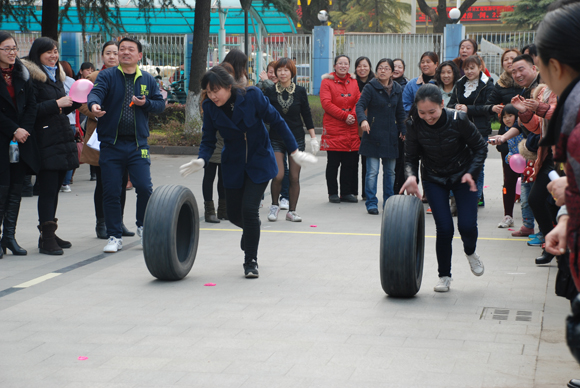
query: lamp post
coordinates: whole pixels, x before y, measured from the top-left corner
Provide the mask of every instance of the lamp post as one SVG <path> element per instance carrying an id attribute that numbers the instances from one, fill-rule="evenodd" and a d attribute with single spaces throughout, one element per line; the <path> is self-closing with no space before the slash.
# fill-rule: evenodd
<path id="1" fill-rule="evenodd" d="M 459 9 L 461 4 L 461 0 L 457 0 L 456 7 L 456 8 L 451 9 L 449 13 L 449 18 L 455 21 L 456 24 L 459 20 L 461 16 L 461 12 Z"/>

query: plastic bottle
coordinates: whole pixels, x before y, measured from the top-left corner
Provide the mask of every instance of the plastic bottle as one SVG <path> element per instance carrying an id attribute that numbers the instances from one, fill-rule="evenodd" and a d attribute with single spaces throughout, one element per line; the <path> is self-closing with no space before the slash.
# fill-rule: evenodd
<path id="1" fill-rule="evenodd" d="M 10 142 L 9 149 L 9 157 L 10 163 L 18 163 L 19 161 L 19 147 L 17 142 L 13 140 Z"/>

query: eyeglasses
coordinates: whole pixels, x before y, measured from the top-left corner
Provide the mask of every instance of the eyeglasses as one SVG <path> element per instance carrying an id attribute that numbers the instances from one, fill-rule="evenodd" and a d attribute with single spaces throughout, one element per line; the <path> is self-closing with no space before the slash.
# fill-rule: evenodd
<path id="1" fill-rule="evenodd" d="M 17 53 L 19 52 L 19 48 L 15 47 L 16 48 L 0 48 L 0 50 L 2 50 L 7 54 L 13 53 Z"/>
<path id="2" fill-rule="evenodd" d="M 377 71 L 382 72 L 380 71 L 388 72 L 386 71 L 391 71 L 391 68 L 389 67 L 378 67 Z"/>

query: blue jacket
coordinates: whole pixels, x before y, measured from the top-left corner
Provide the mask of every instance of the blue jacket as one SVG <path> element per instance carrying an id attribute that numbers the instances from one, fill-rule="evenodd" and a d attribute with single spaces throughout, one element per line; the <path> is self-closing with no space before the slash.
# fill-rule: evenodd
<path id="1" fill-rule="evenodd" d="M 87 105 L 89 110 L 97 103 L 106 114 L 98 119 L 97 131 L 100 143 L 116 144 L 118 132 L 118 124 L 120 120 L 125 96 L 125 76 L 120 66 L 116 68 L 111 68 L 100 71 L 93 88 L 88 97 Z M 135 112 L 135 131 L 137 146 L 146 146 L 149 133 L 148 117 L 150 113 L 161 113 L 165 108 L 165 103 L 154 78 L 148 72 L 142 72 L 137 66 L 135 79 L 134 96 L 146 96 L 146 103 L 142 106 L 132 105 Z"/>
<path id="2" fill-rule="evenodd" d="M 406 131 L 405 119 L 406 115 L 403 107 L 402 96 L 403 88 L 396 82 L 394 81 L 390 97 L 378 79 L 374 77 L 364 88 L 360 98 L 356 106 L 356 114 L 359 124 L 366 119 L 370 127 L 370 133 L 363 132 L 359 153 L 367 157 L 395 159 L 399 156 L 398 143 L 398 138 L 400 133 L 405 135 Z"/>
<path id="3" fill-rule="evenodd" d="M 278 174 L 278 168 L 268 134 L 263 122 L 269 123 L 271 128 L 278 131 L 290 153 L 294 152 L 298 147 L 294 136 L 278 112 L 269 102 L 260 90 L 255 87 L 250 87 L 244 92 L 238 89 L 231 120 L 217 105 L 207 98 L 203 103 L 203 130 L 202 139 L 199 150 L 199 158 L 204 159 L 206 168 L 216 146 L 216 131 L 224 138 L 221 161 L 224 184 L 225 189 L 237 189 L 242 188 L 246 173 L 254 183 L 263 183 L 272 179 Z"/>
<path id="4" fill-rule="evenodd" d="M 422 76 L 411 79 L 408 83 L 407 83 L 403 92 L 403 103 L 405 112 L 409 113 L 414 103 L 415 95 L 417 91 L 424 83 Z M 435 84 L 435 81 L 432 79 L 429 83 Z"/>

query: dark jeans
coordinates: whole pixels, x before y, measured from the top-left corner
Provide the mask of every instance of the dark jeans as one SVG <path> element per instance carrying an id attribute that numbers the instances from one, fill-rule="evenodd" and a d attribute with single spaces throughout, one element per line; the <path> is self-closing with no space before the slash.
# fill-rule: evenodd
<path id="1" fill-rule="evenodd" d="M 213 185 L 217 172 L 218 178 L 217 188 L 218 192 L 218 198 L 220 199 L 225 198 L 225 190 L 223 185 L 222 176 L 222 172 L 221 163 L 217 163 L 209 162 L 208 166 L 204 170 L 204 174 L 202 184 L 202 191 L 203 197 L 205 202 L 213 201 Z"/>
<path id="2" fill-rule="evenodd" d="M 398 194 L 403 184 L 405 183 L 406 179 L 404 171 L 405 159 L 405 151 L 404 149 L 405 145 L 404 141 L 400 138 L 398 138 L 398 146 L 399 154 L 396 160 L 395 172 L 394 195 Z"/>
<path id="3" fill-rule="evenodd" d="M 465 254 L 470 255 L 475 253 L 478 235 L 477 217 L 478 207 L 478 192 L 473 192 L 469 190 L 469 185 L 460 183 L 444 185 L 440 185 L 432 182 L 423 181 L 423 186 L 426 192 L 435 222 L 436 226 L 436 252 L 437 256 L 439 277 L 447 276 L 451 277 L 452 247 L 452 243 L 454 232 L 454 225 L 452 216 L 450 211 L 449 196 L 452 189 L 456 200 L 458 229 L 464 246 Z"/>
<path id="4" fill-rule="evenodd" d="M 149 146 L 143 146 L 137 149 L 134 141 L 127 141 L 118 139 L 116 145 L 101 143 L 99 164 L 101 168 L 102 175 L 104 212 L 108 235 L 118 238 L 122 238 L 122 229 L 121 192 L 126 189 L 121 186 L 124 172 L 128 171 L 137 195 L 136 227 L 142 227 L 147 204 L 152 192 L 152 185 L 150 171 L 150 165 Z"/>
<path id="5" fill-rule="evenodd" d="M 103 219 L 105 218 L 103 206 L 103 188 L 102 183 L 101 170 L 100 166 L 91 166 L 92 173 L 96 174 L 97 179 L 94 194 L 94 200 L 95 214 L 97 219 Z M 126 188 L 128 181 L 128 173 L 126 170 L 123 175 L 123 179 L 121 187 L 121 199 L 120 197 L 122 215 L 124 215 L 124 211 L 126 199 Z"/>
<path id="6" fill-rule="evenodd" d="M 522 175 L 514 172 L 511 168 L 505 161 L 505 156 L 502 152 L 502 164 L 504 184 L 503 185 L 503 197 L 504 215 L 508 215 L 513 217 L 513 211 L 516 194 L 515 191 L 518 178 Z"/>
<path id="7" fill-rule="evenodd" d="M 243 229 L 242 240 L 242 244 L 245 255 L 245 262 L 251 261 L 252 259 L 257 260 L 257 255 L 260 236 L 260 230 L 259 207 L 262 196 L 269 182 L 255 184 L 246 174 L 242 188 L 236 189 L 226 189 L 227 214 L 230 222 Z"/>
<path id="8" fill-rule="evenodd" d="M 528 203 L 533 213 L 535 219 L 539 226 L 541 232 L 545 237 L 554 227 L 555 216 L 554 209 L 555 205 L 550 204 L 549 201 L 550 195 L 547 189 L 547 186 L 550 181 L 548 174 L 553 170 L 554 170 L 552 158 L 548 157 L 544 162 L 540 170 L 537 175 L 536 179 L 529 194 Z"/>
<path id="9" fill-rule="evenodd" d="M 339 167 L 340 169 L 340 197 L 352 194 L 357 195 L 358 185 L 358 162 L 359 156 L 358 151 L 347 152 L 337 151 L 327 151 L 327 157 L 326 176 L 328 192 L 329 195 L 335 195 L 339 193 L 337 178 Z"/>
<path id="10" fill-rule="evenodd" d="M 58 203 L 58 198 L 59 192 L 67 172 L 66 170 L 42 170 L 37 174 L 37 178 L 36 180 L 39 186 L 38 204 L 37 205 L 38 209 L 39 223 L 42 224 L 46 222 L 54 220 Z"/>

